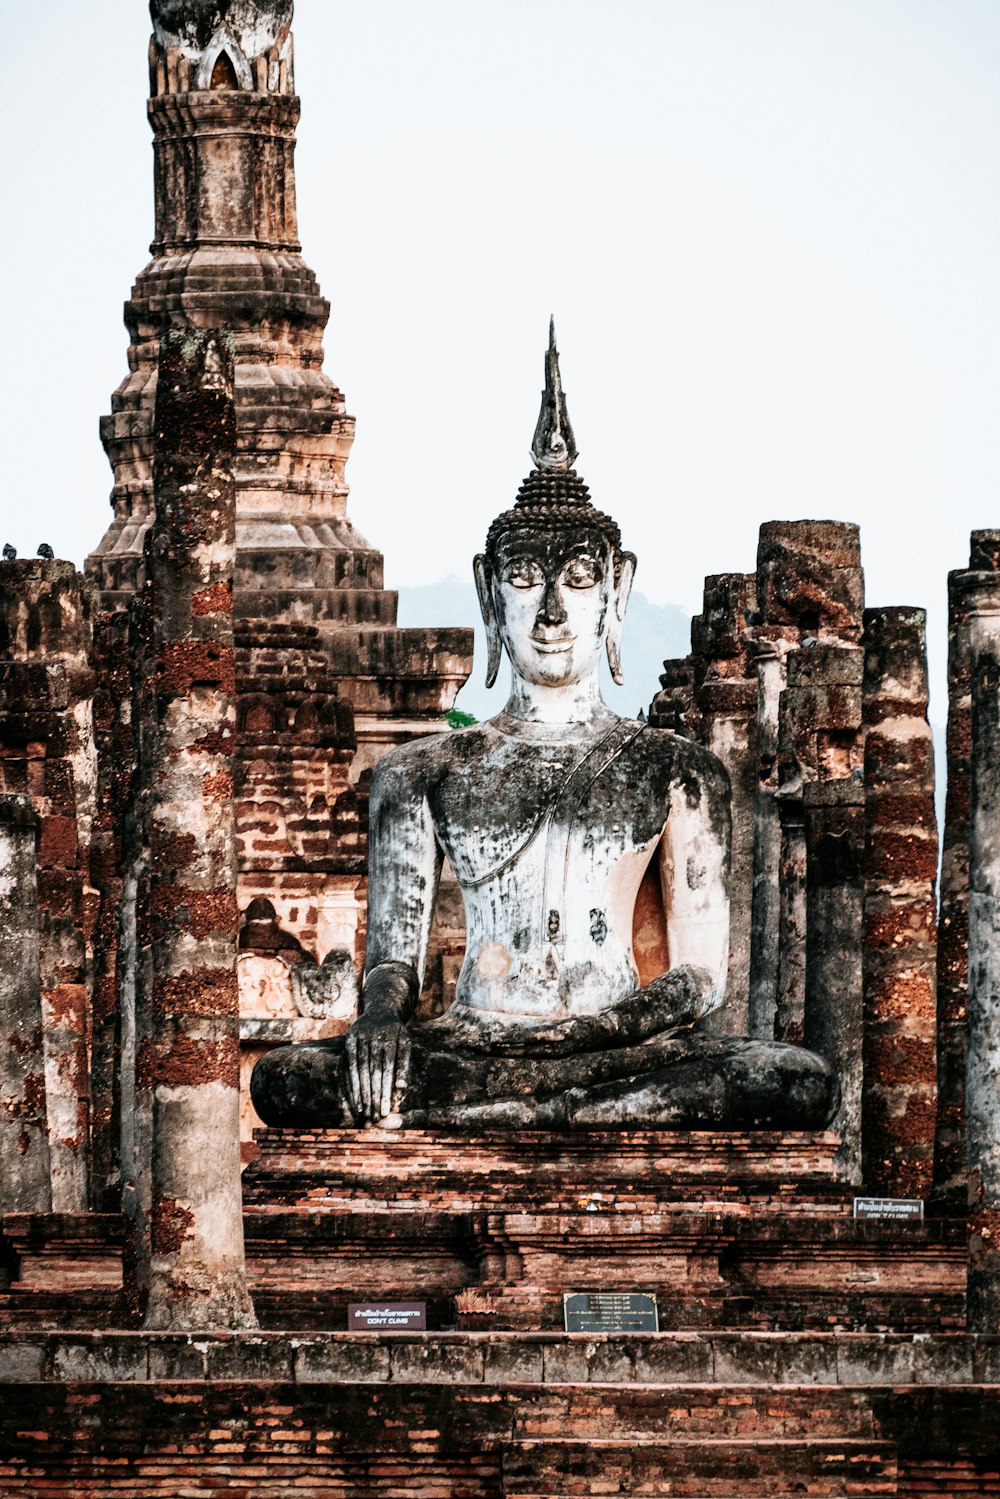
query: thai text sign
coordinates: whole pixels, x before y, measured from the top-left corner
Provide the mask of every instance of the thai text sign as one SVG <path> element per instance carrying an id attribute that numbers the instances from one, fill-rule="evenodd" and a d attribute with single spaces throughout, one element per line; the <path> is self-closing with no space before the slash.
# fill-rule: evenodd
<path id="1" fill-rule="evenodd" d="M 866 1197 L 855 1197 L 853 1218 L 858 1219 L 909 1222 L 918 1222 L 924 1219 L 924 1204 L 922 1200 Z"/>
<path id="2" fill-rule="evenodd" d="M 392 1303 L 383 1301 L 372 1303 L 351 1303 L 348 1307 L 348 1331 L 395 1331 L 426 1330 L 426 1303 Z"/>
<path id="3" fill-rule="evenodd" d="M 564 1294 L 564 1317 L 566 1332 L 614 1332 L 619 1331 L 658 1332 L 658 1316 L 655 1296 L 641 1293 L 623 1293 L 591 1292 L 587 1293 Z"/>

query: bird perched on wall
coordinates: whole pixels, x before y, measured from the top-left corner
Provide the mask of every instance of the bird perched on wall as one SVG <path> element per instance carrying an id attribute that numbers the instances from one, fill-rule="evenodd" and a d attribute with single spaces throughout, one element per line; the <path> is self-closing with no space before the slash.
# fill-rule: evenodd
<path id="1" fill-rule="evenodd" d="M 43 542 L 38 546 L 37 555 L 41 558 L 48 560 L 54 559 L 54 552 L 51 546 L 47 543 Z"/>
<path id="2" fill-rule="evenodd" d="M 15 548 L 10 543 L 6 543 L 3 548 L 2 553 L 3 559 L 6 561 L 11 561 L 16 559 L 17 553 Z"/>

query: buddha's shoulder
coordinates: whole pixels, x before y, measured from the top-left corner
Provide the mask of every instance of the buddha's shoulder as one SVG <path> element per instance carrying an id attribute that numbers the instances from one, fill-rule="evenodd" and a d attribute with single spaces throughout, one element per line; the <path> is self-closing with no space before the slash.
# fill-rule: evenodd
<path id="1" fill-rule="evenodd" d="M 687 786 L 700 783 L 710 790 L 729 790 L 728 774 L 721 760 L 704 746 L 671 730 L 642 725 L 642 730 L 631 742 L 631 748 L 636 755 L 662 767 L 673 780 Z"/>
<path id="2" fill-rule="evenodd" d="M 375 781 L 402 779 L 412 782 L 435 775 L 452 766 L 478 758 L 487 748 L 489 735 L 485 725 L 476 724 L 467 727 L 424 736 L 395 747 L 384 754 L 377 763 L 373 775 Z"/>

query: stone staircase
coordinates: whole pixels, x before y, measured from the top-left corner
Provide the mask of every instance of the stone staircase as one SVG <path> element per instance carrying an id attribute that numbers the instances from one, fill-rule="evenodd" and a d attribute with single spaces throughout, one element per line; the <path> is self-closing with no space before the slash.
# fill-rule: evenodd
<path id="1" fill-rule="evenodd" d="M 305 1499 L 490 1499 L 621 1494 L 709 1499 L 756 1499 L 756 1495 L 968 1495 L 1000 1492 L 1000 1337 L 740 1333 L 584 1336 L 555 1334 L 47 1334 L 9 1333 L 0 1365 L 0 1495 L 120 1494 L 136 1499 L 237 1495 L 244 1499 L 305 1495 Z"/>

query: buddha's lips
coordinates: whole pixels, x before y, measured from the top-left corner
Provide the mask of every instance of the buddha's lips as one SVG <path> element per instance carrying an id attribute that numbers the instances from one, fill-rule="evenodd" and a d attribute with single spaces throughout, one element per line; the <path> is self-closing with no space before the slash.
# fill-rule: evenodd
<path id="1" fill-rule="evenodd" d="M 577 637 L 568 637 L 555 640 L 541 640 L 531 637 L 532 643 L 535 649 L 543 653 L 561 653 L 570 650 L 575 643 Z"/>

